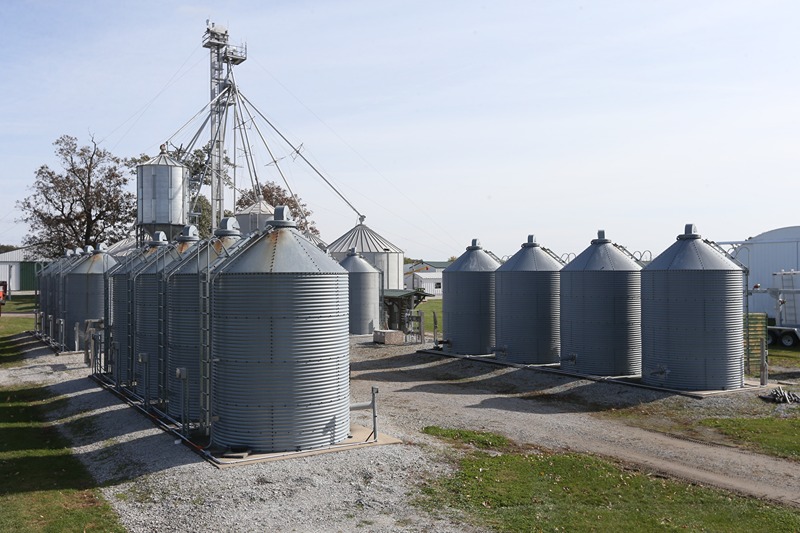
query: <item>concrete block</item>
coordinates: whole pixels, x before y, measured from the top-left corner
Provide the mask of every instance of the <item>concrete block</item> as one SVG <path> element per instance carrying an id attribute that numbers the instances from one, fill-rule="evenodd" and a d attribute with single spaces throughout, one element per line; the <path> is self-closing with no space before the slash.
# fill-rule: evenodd
<path id="1" fill-rule="evenodd" d="M 405 336 L 402 331 L 394 330 L 374 330 L 373 335 L 373 342 L 390 345 L 403 345 L 405 342 Z"/>

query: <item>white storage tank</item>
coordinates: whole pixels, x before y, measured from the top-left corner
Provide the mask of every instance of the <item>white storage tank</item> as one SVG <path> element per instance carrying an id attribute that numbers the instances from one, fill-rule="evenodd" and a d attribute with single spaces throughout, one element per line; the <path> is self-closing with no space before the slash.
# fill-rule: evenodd
<path id="1" fill-rule="evenodd" d="M 177 237 L 180 232 L 187 223 L 188 203 L 187 185 L 188 175 L 187 169 L 179 162 L 172 158 L 167 154 L 165 145 L 161 145 L 161 154 L 137 167 L 137 227 L 141 227 L 151 235 L 158 231 L 165 232 L 169 241 Z"/>

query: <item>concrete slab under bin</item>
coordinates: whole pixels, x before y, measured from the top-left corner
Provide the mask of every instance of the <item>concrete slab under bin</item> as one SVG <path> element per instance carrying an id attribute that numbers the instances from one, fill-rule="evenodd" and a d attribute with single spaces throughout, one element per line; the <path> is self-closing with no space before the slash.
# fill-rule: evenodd
<path id="1" fill-rule="evenodd" d="M 311 450 L 292 452 L 260 453 L 254 453 L 239 457 L 231 458 L 215 455 L 212 463 L 219 468 L 224 468 L 255 463 L 297 458 L 372 446 L 396 444 L 401 444 L 403 441 L 379 432 L 377 441 L 372 440 L 372 430 L 364 426 L 351 423 L 349 437 L 340 443 L 327 447 Z"/>

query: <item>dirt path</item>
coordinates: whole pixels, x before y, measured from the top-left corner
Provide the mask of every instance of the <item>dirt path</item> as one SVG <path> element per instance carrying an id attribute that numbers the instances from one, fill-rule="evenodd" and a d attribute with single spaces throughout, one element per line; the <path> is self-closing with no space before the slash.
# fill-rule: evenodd
<path id="1" fill-rule="evenodd" d="M 590 382 L 523 369 L 500 367 L 484 363 L 425 354 L 415 354 L 386 358 L 366 347 L 354 350 L 353 361 L 354 389 L 364 396 L 370 384 L 379 384 L 381 418 L 385 431 L 414 432 L 427 425 L 455 426 L 499 432 L 517 441 L 553 449 L 592 453 L 639 466 L 649 471 L 730 490 L 744 494 L 800 507 L 800 464 L 722 446 L 699 443 L 627 426 L 621 423 L 591 416 L 586 410 L 572 404 L 536 400 L 535 394 L 570 387 L 585 397 L 596 395 L 607 397 L 619 396 L 629 403 L 632 395 L 642 395 L 641 402 L 650 401 L 660 394 L 615 384 Z"/>

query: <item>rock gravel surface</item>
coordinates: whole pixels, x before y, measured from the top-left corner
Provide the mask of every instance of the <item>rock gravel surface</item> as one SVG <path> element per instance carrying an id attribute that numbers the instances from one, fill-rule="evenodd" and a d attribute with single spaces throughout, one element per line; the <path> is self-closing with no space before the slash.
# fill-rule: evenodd
<path id="1" fill-rule="evenodd" d="M 403 444 L 369 447 L 306 457 L 217 469 L 87 377 L 82 354 L 55 355 L 33 342 L 27 343 L 28 357 L 22 366 L 0 370 L 0 385 L 48 384 L 55 393 L 70 398 L 52 416 L 71 439 L 76 455 L 87 465 L 124 524 L 131 532 L 170 531 L 410 531 L 465 532 L 482 530 L 468 525 L 458 511 L 444 510 L 432 514 L 412 504 L 424 479 L 449 474 L 453 452 L 446 444 L 419 431 L 427 424 L 499 432 L 517 441 L 556 450 L 569 450 L 606 456 L 656 472 L 800 506 L 800 469 L 797 464 L 727 447 L 704 444 L 631 427 L 592 415 L 592 410 L 675 401 L 675 395 L 617 384 L 591 381 L 477 361 L 416 352 L 420 345 L 387 346 L 371 344 L 368 337 L 353 337 L 351 360 L 353 401 L 368 401 L 372 384 L 379 386 L 380 431 L 403 440 Z M 755 393 L 737 393 L 711 399 L 734 411 L 745 409 Z M 702 408 L 704 400 L 681 398 L 677 402 L 682 409 Z M 354 423 L 371 426 L 371 414 L 365 411 L 353 412 Z"/>

